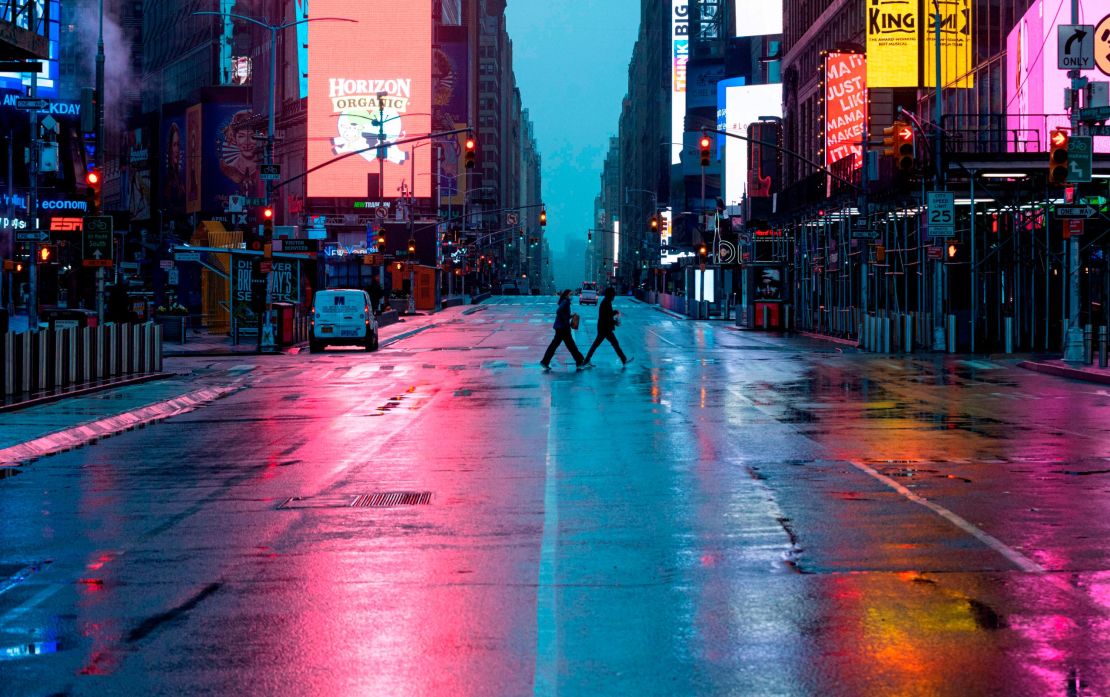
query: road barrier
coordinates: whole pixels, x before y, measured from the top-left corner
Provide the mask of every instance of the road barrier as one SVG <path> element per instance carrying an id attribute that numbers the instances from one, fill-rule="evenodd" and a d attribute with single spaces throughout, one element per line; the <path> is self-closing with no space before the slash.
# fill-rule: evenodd
<path id="1" fill-rule="evenodd" d="M 162 327 L 152 323 L 141 324 L 111 324 L 89 327 L 43 330 L 35 332 L 5 333 L 0 336 L 0 393 L 5 397 L 46 392 L 95 382 L 104 379 L 162 372 Z"/>

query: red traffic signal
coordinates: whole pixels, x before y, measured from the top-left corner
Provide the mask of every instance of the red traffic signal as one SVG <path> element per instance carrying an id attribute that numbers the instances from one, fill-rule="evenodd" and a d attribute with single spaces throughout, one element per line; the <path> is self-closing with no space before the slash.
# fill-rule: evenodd
<path id="1" fill-rule="evenodd" d="M 100 182 L 100 175 L 98 171 L 92 170 L 87 173 L 86 178 L 86 184 L 91 187 L 95 187 L 99 186 Z"/>
<path id="2" fill-rule="evenodd" d="M 85 182 L 87 189 L 87 201 L 89 208 L 89 212 L 94 214 L 99 212 L 101 203 L 101 191 L 102 177 L 99 169 L 92 169 L 86 172 Z"/>
<path id="3" fill-rule="evenodd" d="M 659 229 L 659 218 L 657 215 L 653 215 L 650 220 L 650 227 L 653 232 L 657 232 Z"/>
<path id="4" fill-rule="evenodd" d="M 271 207 L 263 208 L 262 214 L 263 220 L 272 220 L 274 215 L 274 211 Z"/>
<path id="5" fill-rule="evenodd" d="M 542 206 L 539 218 L 541 227 L 546 227 L 547 223 L 547 215 L 546 208 Z"/>
<path id="6" fill-rule="evenodd" d="M 476 141 L 472 138 L 467 138 L 464 145 L 464 163 L 465 169 L 472 169 L 475 167 L 476 153 Z"/>
<path id="7" fill-rule="evenodd" d="M 711 153 L 711 139 L 707 136 L 702 135 L 699 142 L 700 154 L 700 162 L 702 167 L 707 167 L 710 165 Z"/>
<path id="8" fill-rule="evenodd" d="M 1070 138 L 1068 132 L 1062 129 L 1055 129 L 1050 132 L 1049 139 L 1049 183 L 1055 185 L 1063 185 L 1067 183 L 1069 168 L 1069 154 L 1068 150 Z"/>

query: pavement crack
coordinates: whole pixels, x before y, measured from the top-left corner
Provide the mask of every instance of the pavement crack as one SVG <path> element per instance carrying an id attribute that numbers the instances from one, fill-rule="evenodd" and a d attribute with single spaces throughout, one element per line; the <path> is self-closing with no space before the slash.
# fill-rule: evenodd
<path id="1" fill-rule="evenodd" d="M 204 600 L 220 589 L 221 583 L 213 582 L 189 599 L 177 606 L 165 612 L 149 617 L 129 633 L 126 639 L 127 643 L 135 643 L 145 638 L 161 626 L 186 614 L 195 608 Z"/>

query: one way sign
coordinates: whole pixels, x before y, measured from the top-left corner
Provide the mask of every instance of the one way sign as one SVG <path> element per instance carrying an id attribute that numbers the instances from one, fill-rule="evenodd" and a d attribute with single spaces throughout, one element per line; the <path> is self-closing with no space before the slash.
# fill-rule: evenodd
<path id="1" fill-rule="evenodd" d="M 1058 68 L 1062 70 L 1091 70 L 1095 68 L 1094 49 L 1095 28 L 1091 25 L 1058 25 Z"/>

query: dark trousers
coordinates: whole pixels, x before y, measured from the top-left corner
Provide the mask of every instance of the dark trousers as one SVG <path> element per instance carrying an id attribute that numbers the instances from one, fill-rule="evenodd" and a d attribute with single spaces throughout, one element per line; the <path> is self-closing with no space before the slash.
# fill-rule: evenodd
<path id="1" fill-rule="evenodd" d="M 626 362 L 626 357 L 621 348 L 617 340 L 614 331 L 610 330 L 605 332 L 599 332 L 595 340 L 586 355 L 585 361 L 588 363 L 597 349 L 599 348 L 603 341 L 608 340 L 613 347 L 618 357 L 623 363 Z"/>
<path id="2" fill-rule="evenodd" d="M 549 364 L 554 354 L 560 343 L 565 343 L 578 365 L 584 364 L 584 359 L 575 342 L 570 328 L 555 329 L 555 336 L 546 351 L 541 363 L 545 365 Z"/>

